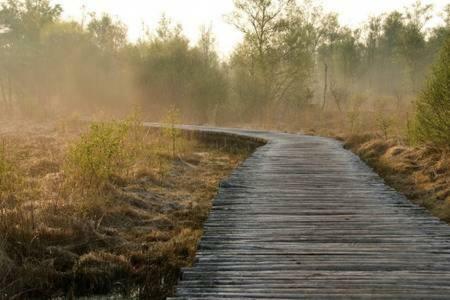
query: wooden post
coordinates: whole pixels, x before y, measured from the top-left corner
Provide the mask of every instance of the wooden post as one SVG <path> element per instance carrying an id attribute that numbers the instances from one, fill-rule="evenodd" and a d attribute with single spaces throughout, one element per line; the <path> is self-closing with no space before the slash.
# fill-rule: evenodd
<path id="1" fill-rule="evenodd" d="M 324 110 L 326 105 L 326 99 L 328 87 L 328 65 L 326 62 L 324 65 L 325 69 L 324 82 L 324 88 L 323 97 L 322 110 Z"/>

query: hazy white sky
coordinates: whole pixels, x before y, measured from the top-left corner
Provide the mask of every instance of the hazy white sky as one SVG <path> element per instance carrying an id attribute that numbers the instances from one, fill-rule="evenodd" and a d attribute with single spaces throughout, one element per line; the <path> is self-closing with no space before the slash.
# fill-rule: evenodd
<path id="1" fill-rule="evenodd" d="M 217 46 L 220 53 L 225 54 L 230 53 L 235 44 L 241 39 L 241 35 L 230 25 L 224 21 L 224 16 L 233 10 L 233 0 L 227 0 L 52 0 L 53 3 L 58 3 L 63 6 L 65 18 L 80 19 L 83 14 L 81 8 L 85 7 L 86 12 L 108 13 L 122 20 L 129 27 L 129 35 L 132 40 L 136 40 L 142 33 L 143 23 L 151 29 L 155 28 L 163 12 L 173 20 L 183 26 L 185 34 L 193 41 L 197 41 L 200 25 L 212 25 L 217 39 Z M 415 2 L 415 0 L 316 0 L 328 10 L 338 12 L 342 23 L 351 26 L 357 26 L 371 15 L 377 15 L 384 12 L 403 8 Z M 422 2 L 435 5 L 435 13 L 439 14 L 443 8 L 450 0 L 426 0 Z"/>

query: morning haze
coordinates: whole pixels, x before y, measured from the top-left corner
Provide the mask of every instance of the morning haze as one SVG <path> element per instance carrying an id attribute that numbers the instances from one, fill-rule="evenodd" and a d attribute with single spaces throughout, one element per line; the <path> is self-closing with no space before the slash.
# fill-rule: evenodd
<path id="1" fill-rule="evenodd" d="M 242 39 L 242 35 L 226 22 L 224 17 L 233 11 L 233 0 L 221 0 L 215 1 L 201 0 L 187 1 L 179 0 L 157 1 L 149 1 L 133 0 L 129 1 L 115 0 L 95 0 L 91 1 L 75 0 L 55 0 L 51 2 L 61 4 L 64 8 L 64 18 L 81 20 L 84 13 L 91 11 L 99 13 L 107 13 L 120 19 L 128 26 L 130 39 L 136 41 L 143 33 L 143 24 L 154 29 L 157 25 L 157 20 L 163 13 L 182 25 L 187 36 L 193 41 L 197 41 L 199 37 L 199 28 L 204 25 L 211 26 L 217 37 L 217 47 L 220 54 L 225 56 L 231 53 L 235 45 Z M 326 10 L 338 13 L 340 21 L 344 24 L 353 27 L 357 27 L 369 17 L 409 6 L 414 3 L 414 0 L 387 1 L 389 0 L 375 1 L 341 0 L 339 1 L 314 1 L 315 3 L 322 4 Z M 436 14 L 431 22 L 434 26 L 442 21 L 438 13 L 443 11 L 448 1 L 444 0 L 430 0 L 423 3 L 433 4 Z"/>
<path id="2" fill-rule="evenodd" d="M 198 0 L 82 0 L 0 0 L 0 299 L 231 299 L 295 299 L 304 297 L 319 299 L 448 299 L 450 273 L 450 22 L 449 1 L 392 1 Z"/>

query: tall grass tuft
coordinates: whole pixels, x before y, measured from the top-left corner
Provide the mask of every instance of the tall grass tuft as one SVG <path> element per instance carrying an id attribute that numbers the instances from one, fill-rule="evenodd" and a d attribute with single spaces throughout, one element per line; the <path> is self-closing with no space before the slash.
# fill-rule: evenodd
<path id="1" fill-rule="evenodd" d="M 4 141 L 0 141 L 0 204 L 5 200 L 12 196 L 19 190 L 19 186 L 21 181 L 20 173 L 12 160 L 6 141 L 2 140 Z"/>
<path id="2" fill-rule="evenodd" d="M 164 135 L 169 139 L 170 143 L 170 152 L 172 153 L 172 157 L 175 158 L 177 153 L 178 148 L 177 141 L 181 134 L 180 129 L 176 127 L 180 122 L 180 111 L 173 105 L 167 112 L 163 120 L 164 127 L 162 129 Z"/>

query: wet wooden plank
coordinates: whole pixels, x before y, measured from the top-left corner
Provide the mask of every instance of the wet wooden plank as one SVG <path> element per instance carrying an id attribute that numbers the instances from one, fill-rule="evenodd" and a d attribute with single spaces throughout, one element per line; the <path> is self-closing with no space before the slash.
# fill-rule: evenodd
<path id="1" fill-rule="evenodd" d="M 448 226 L 413 204 L 392 189 L 356 156 L 342 148 L 339 142 L 326 138 L 266 132 L 186 126 L 185 131 L 200 132 L 203 138 L 210 140 L 220 138 L 222 142 L 228 143 L 222 135 L 238 138 L 247 137 L 254 143 L 266 140 L 267 144 L 259 149 L 222 184 L 204 229 L 204 235 L 200 243 L 195 266 L 183 271 L 174 299 L 404 299 L 450 299 L 450 231 Z"/>

